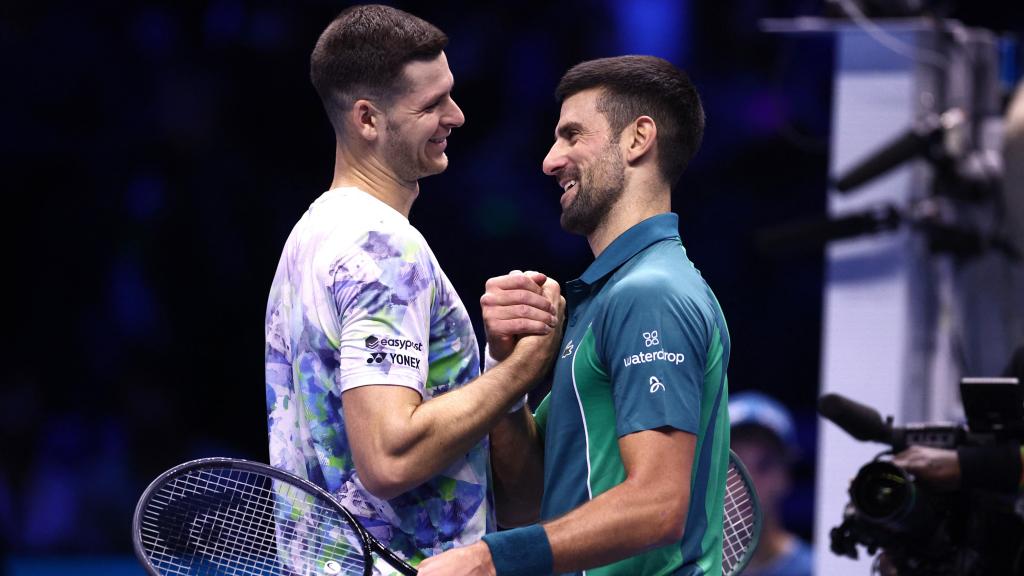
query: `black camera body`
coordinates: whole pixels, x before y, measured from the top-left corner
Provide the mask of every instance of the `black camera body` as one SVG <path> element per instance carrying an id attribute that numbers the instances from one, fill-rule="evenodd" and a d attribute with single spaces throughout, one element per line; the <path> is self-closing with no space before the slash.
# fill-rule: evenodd
<path id="1" fill-rule="evenodd" d="M 850 501 L 845 508 L 842 523 L 830 531 L 831 549 L 835 554 L 857 558 L 857 545 L 863 545 L 872 556 L 880 549 L 885 553 L 880 572 L 905 576 L 968 576 L 1011 575 L 1024 573 L 1024 526 L 1014 511 L 1017 495 L 969 490 L 945 491 L 935 490 L 885 457 L 911 446 L 924 446 L 954 450 L 964 446 L 986 446 L 1019 441 L 1024 437 L 1024 405 L 1016 378 L 964 379 L 960 384 L 968 425 L 921 424 L 904 427 L 893 427 L 891 417 L 883 421 L 877 411 L 834 394 L 825 395 L 819 401 L 819 411 L 857 439 L 884 443 L 892 447 L 859 469 L 849 488 Z"/>

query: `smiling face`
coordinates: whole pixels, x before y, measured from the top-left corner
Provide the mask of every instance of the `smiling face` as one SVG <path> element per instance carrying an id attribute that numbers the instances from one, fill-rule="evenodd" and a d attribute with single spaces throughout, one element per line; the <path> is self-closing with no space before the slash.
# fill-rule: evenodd
<path id="1" fill-rule="evenodd" d="M 384 160 L 398 179 L 407 182 L 415 182 L 421 178 L 443 172 L 449 163 L 445 152 L 448 136 L 454 128 L 463 125 L 465 118 L 461 110 L 451 97 L 454 80 L 443 51 L 435 59 L 413 61 L 405 65 L 403 72 L 405 90 L 395 97 L 385 114 L 385 128 L 382 133 L 382 147 Z"/>
<path id="2" fill-rule="evenodd" d="M 563 191 L 560 201 L 562 209 L 561 224 L 566 231 L 589 236 L 597 229 L 622 195 L 625 183 L 625 165 L 619 145 L 619 134 L 612 134 L 606 117 L 596 107 L 601 93 L 599 89 L 590 89 L 574 94 L 564 100 L 555 133 L 555 142 L 543 162 L 543 171 L 556 179 Z"/>

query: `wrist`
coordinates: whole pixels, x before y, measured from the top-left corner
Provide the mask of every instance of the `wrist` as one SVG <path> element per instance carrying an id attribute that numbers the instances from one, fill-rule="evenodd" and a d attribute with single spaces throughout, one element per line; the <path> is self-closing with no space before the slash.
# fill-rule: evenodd
<path id="1" fill-rule="evenodd" d="M 479 541 L 472 545 L 477 566 L 490 576 L 497 576 L 489 546 L 484 541 Z"/>
<path id="2" fill-rule="evenodd" d="M 550 544 L 545 530 L 540 524 L 487 534 L 482 539 L 489 549 L 491 560 L 497 576 L 530 576 L 551 574 L 553 569 L 553 559 Z"/>
<path id="3" fill-rule="evenodd" d="M 491 346 L 489 342 L 485 344 L 483 372 L 485 372 L 493 368 L 498 365 L 500 361 L 493 355 Z"/>
<path id="4" fill-rule="evenodd" d="M 507 359 L 515 348 L 518 338 L 510 336 L 496 336 L 494 337 L 488 336 L 485 343 L 485 365 L 488 358 L 495 364 Z"/>
<path id="5" fill-rule="evenodd" d="M 498 365 L 501 362 L 493 356 L 489 342 L 485 345 L 484 358 L 484 364 L 483 371 L 486 372 Z M 525 394 L 519 399 L 509 408 L 508 413 L 513 413 L 520 410 L 527 405 L 528 399 L 528 394 Z"/>

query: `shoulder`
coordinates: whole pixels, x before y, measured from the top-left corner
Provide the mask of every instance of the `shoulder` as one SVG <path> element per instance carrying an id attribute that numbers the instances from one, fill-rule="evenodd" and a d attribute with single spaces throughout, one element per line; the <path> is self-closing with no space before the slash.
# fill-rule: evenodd
<path id="1" fill-rule="evenodd" d="M 346 268 L 370 266 L 374 263 L 392 265 L 409 264 L 419 267 L 433 267 L 434 257 L 425 239 L 415 227 L 399 216 L 382 211 L 375 205 L 362 202 L 344 202 L 340 201 L 308 215 L 312 221 L 309 228 L 316 237 L 311 239 L 316 248 L 321 265 L 335 273 Z"/>
<path id="2" fill-rule="evenodd" d="M 321 243 L 345 248 L 355 246 L 369 251 L 382 250 L 382 254 L 389 255 L 394 252 L 405 252 L 427 249 L 426 240 L 405 217 L 381 201 L 356 188 L 340 188 L 325 192 L 312 203 L 300 222 L 306 236 L 319 238 Z"/>
<path id="3" fill-rule="evenodd" d="M 294 259 L 336 293 L 368 288 L 376 290 L 386 286 L 393 290 L 418 292 L 435 280 L 436 261 L 424 237 L 402 216 L 379 201 L 355 189 L 330 190 L 315 201 L 300 223 L 301 230 L 295 233 L 295 248 L 300 256 Z"/>
<path id="4" fill-rule="evenodd" d="M 707 286 L 700 274 L 687 257 L 678 240 L 660 242 L 638 254 L 618 270 L 609 280 L 606 290 L 610 305 L 626 305 L 634 302 L 648 305 L 665 304 L 690 305 L 700 303 L 707 299 Z"/>

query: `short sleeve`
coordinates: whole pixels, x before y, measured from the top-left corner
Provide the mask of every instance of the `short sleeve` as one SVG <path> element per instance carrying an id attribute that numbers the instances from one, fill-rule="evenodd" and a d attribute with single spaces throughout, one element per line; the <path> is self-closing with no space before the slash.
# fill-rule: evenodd
<path id="1" fill-rule="evenodd" d="M 374 384 L 400 385 L 415 389 L 424 397 L 428 370 L 430 313 L 434 296 L 433 261 L 422 237 L 417 234 L 400 231 L 392 233 L 370 231 L 356 246 L 331 266 L 330 288 L 340 331 L 338 346 L 338 385 L 342 392 L 355 387 Z"/>
<path id="2" fill-rule="evenodd" d="M 550 408 L 550 399 L 551 395 L 550 391 L 544 398 L 538 406 L 533 415 L 534 420 L 537 427 L 538 433 L 542 439 L 545 435 L 547 421 Z"/>
<path id="3" fill-rule="evenodd" d="M 595 343 L 602 361 L 609 369 L 616 414 L 617 436 L 665 426 L 696 434 L 699 428 L 704 369 L 708 349 L 709 331 L 700 307 L 694 299 L 669 283 L 641 277 L 628 278 L 614 286 L 606 304 L 607 308 L 595 328 Z"/>

